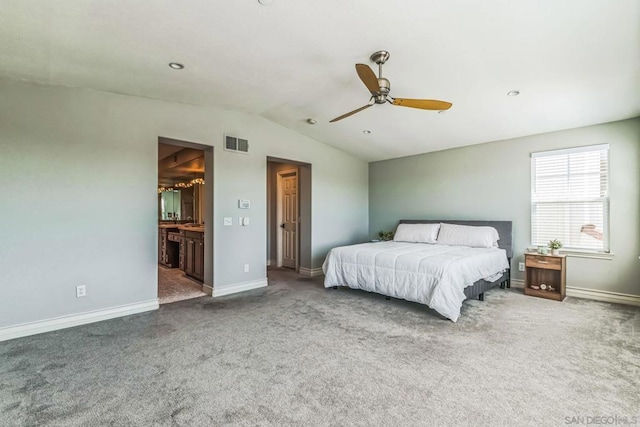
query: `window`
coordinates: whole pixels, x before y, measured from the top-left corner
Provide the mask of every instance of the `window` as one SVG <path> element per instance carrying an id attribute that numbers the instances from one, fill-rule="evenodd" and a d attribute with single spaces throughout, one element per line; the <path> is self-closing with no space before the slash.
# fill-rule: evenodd
<path id="1" fill-rule="evenodd" d="M 609 196 L 608 192 L 609 144 L 543 152 L 531 153 L 531 199 L 532 245 L 547 245 L 551 239 L 561 239 L 566 250 L 583 250 L 601 252 L 609 252 Z"/>

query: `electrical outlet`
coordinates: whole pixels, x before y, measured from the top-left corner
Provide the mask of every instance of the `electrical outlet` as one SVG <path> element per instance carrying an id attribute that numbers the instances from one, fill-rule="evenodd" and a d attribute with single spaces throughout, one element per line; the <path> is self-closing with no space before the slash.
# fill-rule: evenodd
<path id="1" fill-rule="evenodd" d="M 245 264 L 244 267 L 244 271 L 245 273 L 249 272 L 249 264 Z"/>
<path id="2" fill-rule="evenodd" d="M 519 262 L 518 267 L 519 271 L 521 272 L 525 271 L 525 263 L 523 262 Z"/>
<path id="3" fill-rule="evenodd" d="M 81 285 L 76 287 L 76 297 L 78 298 L 87 296 L 86 295 L 86 287 L 85 285 Z"/>

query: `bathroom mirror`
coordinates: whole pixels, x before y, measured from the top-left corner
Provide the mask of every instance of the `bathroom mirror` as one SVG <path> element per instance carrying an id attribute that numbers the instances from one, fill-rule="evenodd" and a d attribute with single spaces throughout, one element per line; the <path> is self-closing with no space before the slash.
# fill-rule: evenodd
<path id="1" fill-rule="evenodd" d="M 158 155 L 158 221 L 173 221 L 185 223 L 203 223 L 203 217 L 204 173 L 204 151 L 160 143 Z"/>

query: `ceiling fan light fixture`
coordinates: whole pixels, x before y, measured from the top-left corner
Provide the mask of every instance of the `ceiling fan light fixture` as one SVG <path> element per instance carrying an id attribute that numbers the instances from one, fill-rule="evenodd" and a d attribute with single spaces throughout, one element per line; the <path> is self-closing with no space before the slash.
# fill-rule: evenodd
<path id="1" fill-rule="evenodd" d="M 517 90 L 512 90 L 508 92 L 507 95 L 513 97 L 517 96 L 521 93 Z"/>
<path id="2" fill-rule="evenodd" d="M 168 64 L 170 68 L 177 70 L 181 70 L 184 69 L 184 65 L 180 63 L 175 62 L 171 62 Z"/>

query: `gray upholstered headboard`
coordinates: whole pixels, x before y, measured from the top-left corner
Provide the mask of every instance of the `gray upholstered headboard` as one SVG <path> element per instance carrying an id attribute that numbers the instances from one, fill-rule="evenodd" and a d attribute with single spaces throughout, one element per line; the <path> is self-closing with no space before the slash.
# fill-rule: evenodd
<path id="1" fill-rule="evenodd" d="M 497 221 L 475 220 L 400 220 L 399 223 L 416 224 L 447 223 L 452 224 L 472 226 L 490 226 L 496 229 L 500 237 L 498 244 L 499 247 L 506 250 L 508 259 L 513 258 L 513 246 L 512 225 L 512 221 Z"/>

